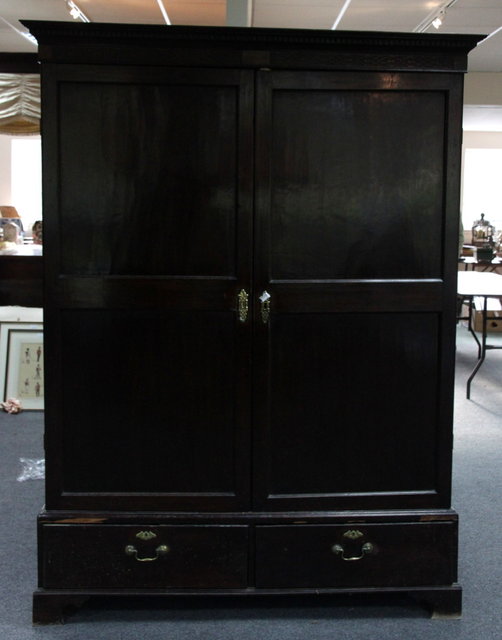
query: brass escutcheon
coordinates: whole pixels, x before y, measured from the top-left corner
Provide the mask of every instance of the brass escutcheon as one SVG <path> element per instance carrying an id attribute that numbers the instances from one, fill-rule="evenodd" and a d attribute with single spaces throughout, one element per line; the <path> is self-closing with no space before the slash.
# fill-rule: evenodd
<path id="1" fill-rule="evenodd" d="M 142 531 L 138 533 L 137 532 L 136 537 L 144 541 L 147 541 L 157 537 L 157 536 L 158 535 L 151 531 Z"/>
<path id="2" fill-rule="evenodd" d="M 348 530 L 350 531 L 346 531 L 343 535 L 344 538 L 347 538 L 351 540 L 355 540 L 360 538 L 364 536 L 364 535 L 361 531 L 357 530 Z"/>
<path id="3" fill-rule="evenodd" d="M 261 312 L 262 322 L 267 325 L 270 315 L 271 295 L 265 290 L 259 298 L 261 305 Z"/>
<path id="4" fill-rule="evenodd" d="M 248 301 L 249 295 L 243 288 L 238 295 L 238 310 L 239 318 L 240 322 L 246 322 L 248 314 Z"/>

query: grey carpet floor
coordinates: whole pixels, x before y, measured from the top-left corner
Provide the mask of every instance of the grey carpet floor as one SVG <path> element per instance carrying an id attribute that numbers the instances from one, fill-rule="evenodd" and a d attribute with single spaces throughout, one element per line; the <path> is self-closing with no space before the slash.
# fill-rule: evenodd
<path id="1" fill-rule="evenodd" d="M 464 589 L 463 617 L 459 620 L 431 620 L 424 609 L 404 599 L 356 599 L 334 600 L 330 598 L 243 601 L 237 600 L 204 600 L 172 603 L 93 601 L 67 620 L 64 626 L 31 627 L 31 595 L 36 583 L 36 515 L 43 503 L 43 482 L 38 480 L 17 481 L 23 469 L 20 458 L 37 459 L 43 457 L 42 442 L 43 413 L 26 412 L 18 416 L 0 415 L 0 597 L 0 638 L 7 640 L 26 640 L 36 638 L 79 640 L 198 640 L 325 640 L 502 640 L 502 351 L 489 353 L 486 362 L 473 383 L 471 401 L 465 400 L 465 381 L 476 359 L 475 345 L 463 327 L 459 327 L 457 345 L 453 506 L 461 513 L 459 579 Z M 494 338 L 502 345 L 501 335 Z"/>

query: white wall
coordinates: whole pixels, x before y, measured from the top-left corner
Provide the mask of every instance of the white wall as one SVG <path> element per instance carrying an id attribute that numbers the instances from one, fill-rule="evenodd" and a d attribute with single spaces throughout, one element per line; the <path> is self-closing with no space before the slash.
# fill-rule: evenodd
<path id="1" fill-rule="evenodd" d="M 479 164 L 479 170 L 483 171 L 479 179 L 473 184 L 473 177 L 466 180 L 465 162 L 466 152 L 470 149 L 493 149 L 502 150 L 502 132 L 464 131 L 463 136 L 462 161 L 462 186 L 461 199 L 462 216 L 466 242 L 470 243 L 470 230 L 475 220 L 479 219 L 481 213 L 485 213 L 486 218 L 494 225 L 497 231 L 502 230 L 502 206 L 499 206 L 502 199 L 502 194 L 499 187 L 500 181 L 498 167 L 500 163 L 500 152 L 497 157 L 496 164 L 492 164 L 492 159 L 488 160 L 489 164 L 486 172 Z M 471 169 L 476 171 L 476 166 Z"/>
<path id="2" fill-rule="evenodd" d="M 464 148 L 502 148 L 502 132 L 484 131 L 464 131 L 463 136 L 463 144 Z"/>
<path id="3" fill-rule="evenodd" d="M 466 73 L 464 87 L 464 103 L 467 105 L 502 105 L 502 73 L 474 72 Z"/>
<path id="4" fill-rule="evenodd" d="M 473 129 L 477 128 L 478 130 L 464 130 L 463 135 L 462 162 L 462 198 L 465 190 L 464 170 L 466 149 L 502 149 L 502 73 L 471 72 L 466 74 L 464 88 L 464 106 L 472 106 L 473 110 L 464 121 L 464 126 L 468 126 L 467 122 L 474 124 Z M 481 202 L 482 198 L 480 193 L 480 208 L 476 213 L 463 211 L 463 222 L 465 231 L 469 233 L 473 222 L 483 210 Z M 502 222 L 502 210 L 499 214 L 490 215 L 490 221 L 500 230 Z M 477 125 L 469 116 L 475 115 L 476 107 L 479 107 Z M 491 130 L 481 130 L 489 127 L 491 121 Z"/>
<path id="5" fill-rule="evenodd" d="M 12 137 L 5 135 L 0 135 L 0 205 L 11 205 L 11 146 L 10 142 Z"/>
<path id="6" fill-rule="evenodd" d="M 16 207 L 23 221 L 25 233 L 31 236 L 31 229 L 34 222 L 42 217 L 41 204 L 41 176 L 40 157 L 32 154 L 34 144 L 34 151 L 40 150 L 40 136 L 12 136 L 0 134 L 0 205 L 12 205 Z M 14 172 L 16 155 L 17 148 L 17 172 Z"/>

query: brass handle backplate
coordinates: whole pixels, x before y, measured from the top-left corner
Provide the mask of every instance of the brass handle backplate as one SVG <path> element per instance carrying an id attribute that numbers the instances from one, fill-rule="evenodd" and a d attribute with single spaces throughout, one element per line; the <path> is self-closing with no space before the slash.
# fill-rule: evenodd
<path id="1" fill-rule="evenodd" d="M 156 549 L 156 555 L 153 557 L 138 557 L 138 551 L 134 545 L 127 545 L 125 548 L 125 554 L 129 556 L 134 556 L 136 561 L 141 562 L 152 562 L 158 560 L 162 556 L 166 555 L 170 550 L 167 545 L 159 545 Z"/>
<path id="2" fill-rule="evenodd" d="M 248 303 L 249 295 L 243 288 L 238 295 L 238 313 L 240 322 L 246 322 L 248 315 Z"/>
<path id="3" fill-rule="evenodd" d="M 365 555 L 373 553 L 374 547 L 372 543 L 367 542 L 361 546 L 361 554 L 357 556 L 345 556 L 345 550 L 342 545 L 336 544 L 331 547 L 332 552 L 338 555 L 341 555 L 342 560 L 347 561 L 358 561 L 364 558 Z"/>
<path id="4" fill-rule="evenodd" d="M 261 313 L 262 321 L 264 324 L 268 323 L 270 315 L 270 310 L 271 296 L 265 289 L 259 298 L 261 305 Z"/>

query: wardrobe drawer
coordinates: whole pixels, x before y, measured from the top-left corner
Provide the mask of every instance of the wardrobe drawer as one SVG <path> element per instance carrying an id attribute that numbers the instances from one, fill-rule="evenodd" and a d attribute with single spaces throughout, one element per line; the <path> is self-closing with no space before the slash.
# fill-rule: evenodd
<path id="1" fill-rule="evenodd" d="M 256 528 L 256 586 L 264 588 L 339 587 L 390 587 L 450 584 L 456 581 L 457 527 L 455 522 L 408 523 L 355 525 L 344 526 L 322 525 L 263 526 Z"/>
<path id="2" fill-rule="evenodd" d="M 42 544 L 41 573 L 41 588 L 235 588 L 247 586 L 248 543 L 248 528 L 244 526 L 179 526 L 159 525 L 153 526 L 46 524 L 41 527 Z"/>

